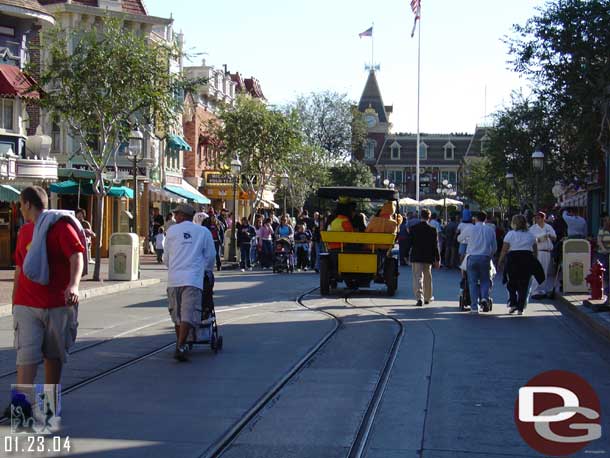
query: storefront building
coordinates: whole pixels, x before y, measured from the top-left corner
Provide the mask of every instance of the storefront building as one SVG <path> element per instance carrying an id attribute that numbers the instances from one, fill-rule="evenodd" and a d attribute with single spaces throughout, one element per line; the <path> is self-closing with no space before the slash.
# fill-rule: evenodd
<path id="1" fill-rule="evenodd" d="M 31 75 L 24 73 L 25 65 L 39 58 L 37 48 L 40 28 L 44 25 L 52 26 L 56 19 L 36 0 L 0 0 L 0 268 L 11 267 L 14 262 L 13 255 L 15 248 L 18 229 L 23 223 L 18 207 L 20 189 L 30 185 L 38 185 L 48 188 L 49 184 L 57 180 L 58 164 L 50 154 L 51 146 L 51 138 L 42 134 L 29 114 L 28 105 L 40 96 L 32 90 L 33 80 Z"/>

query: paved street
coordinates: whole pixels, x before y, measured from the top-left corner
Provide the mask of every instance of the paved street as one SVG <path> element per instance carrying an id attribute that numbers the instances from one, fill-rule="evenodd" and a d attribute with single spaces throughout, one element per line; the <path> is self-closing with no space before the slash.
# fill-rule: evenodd
<path id="1" fill-rule="evenodd" d="M 610 346 L 551 302 L 531 304 L 523 317 L 506 315 L 503 285 L 496 284 L 494 312 L 482 317 L 457 312 L 458 272 L 435 271 L 435 302 L 421 309 L 413 307 L 409 268 L 401 268 L 399 295 L 389 298 L 380 291 L 364 291 L 321 298 L 315 289 L 319 279 L 314 273 L 287 274 L 223 272 L 217 277 L 217 309 L 226 347 L 216 356 L 208 348 L 195 347 L 190 363 L 177 363 L 173 358 L 173 331 L 167 315 L 163 284 L 89 300 L 81 304 L 79 340 L 64 374 L 65 389 L 159 349 L 166 348 L 64 395 L 62 436 L 71 436 L 71 456 L 100 457 L 209 457 L 227 434 L 308 352 L 337 328 L 321 350 L 270 396 L 225 446 L 222 457 L 347 457 L 367 414 L 393 343 L 398 338 L 399 349 L 365 444 L 363 457 L 540 457 L 521 440 L 512 417 L 518 388 L 539 373 L 553 368 L 575 372 L 591 382 L 602 402 L 602 428 L 604 436 L 585 450 L 610 454 L 610 421 L 604 413 L 610 411 Z M 3 398 L 7 400 L 14 362 L 10 317 L 0 319 L 0 373 Z M 584 451 L 574 456 L 592 456 Z M 310 291 L 299 303 L 295 300 Z"/>

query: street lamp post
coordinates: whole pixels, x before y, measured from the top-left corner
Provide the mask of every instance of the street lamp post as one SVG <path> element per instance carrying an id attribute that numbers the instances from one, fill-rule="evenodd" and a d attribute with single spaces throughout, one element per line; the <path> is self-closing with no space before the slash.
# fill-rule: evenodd
<path id="1" fill-rule="evenodd" d="M 532 164 L 534 171 L 536 175 L 535 192 L 535 211 L 537 211 L 539 206 L 539 187 L 540 177 L 544 168 L 544 153 L 537 148 L 532 154 L 531 159 L 532 157 Z"/>
<path id="2" fill-rule="evenodd" d="M 240 177 L 241 169 L 242 164 L 237 156 L 236 158 L 232 160 L 230 164 L 231 172 L 233 176 L 233 196 L 234 200 L 233 215 L 233 221 L 231 237 L 231 244 L 229 252 L 229 257 L 232 262 L 237 262 L 237 232 L 236 228 L 238 219 L 238 212 L 237 185 Z"/>
<path id="3" fill-rule="evenodd" d="M 457 194 L 453 189 L 453 185 L 446 179 L 441 182 L 441 187 L 436 190 L 437 194 L 442 195 L 444 200 L 444 220 L 447 224 L 448 211 L 447 206 L 447 196 L 453 196 Z"/>
<path id="4" fill-rule="evenodd" d="M 283 205 L 283 214 L 286 215 L 287 213 L 287 197 L 289 182 L 289 177 L 288 175 L 285 171 L 281 177 L 281 184 L 283 188 L 284 192 Z"/>
<path id="5" fill-rule="evenodd" d="M 514 184 L 514 177 L 512 173 L 511 172 L 507 172 L 505 177 L 506 185 L 508 189 L 508 216 L 510 219 L 512 212 L 512 191 Z"/>
<path id="6" fill-rule="evenodd" d="M 132 166 L 133 186 L 134 193 L 133 204 L 133 231 L 139 238 L 138 227 L 138 182 L 137 178 L 138 174 L 138 170 L 137 163 L 141 158 L 143 139 L 143 134 L 136 125 L 136 128 L 130 132 L 128 148 L 128 156 L 133 162 Z"/>

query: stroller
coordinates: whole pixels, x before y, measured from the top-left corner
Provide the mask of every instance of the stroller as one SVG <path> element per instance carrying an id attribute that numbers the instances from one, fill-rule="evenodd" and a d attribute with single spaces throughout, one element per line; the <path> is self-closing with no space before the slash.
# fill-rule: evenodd
<path id="1" fill-rule="evenodd" d="M 187 343 L 190 351 L 196 345 L 210 345 L 210 348 L 216 353 L 223 348 L 223 338 L 220 334 L 216 318 L 213 296 L 214 276 L 212 272 L 206 272 L 204 279 L 204 286 L 202 294 L 202 313 L 201 322 L 199 326 L 191 330 L 187 338 Z"/>
<path id="2" fill-rule="evenodd" d="M 466 311 L 470 310 L 471 304 L 471 297 L 469 289 L 469 284 L 467 270 L 467 259 L 466 257 L 460 267 L 460 269 L 462 274 L 459 286 L 459 311 Z M 493 279 L 495 275 L 495 268 L 492 261 L 491 266 L 490 279 L 490 296 L 493 289 Z M 493 301 L 491 297 L 489 297 L 488 304 L 490 313 L 493 308 Z"/>
<path id="3" fill-rule="evenodd" d="M 273 261 L 273 272 L 277 273 L 283 272 L 294 273 L 294 250 L 292 242 L 290 239 L 283 237 L 276 240 Z"/>

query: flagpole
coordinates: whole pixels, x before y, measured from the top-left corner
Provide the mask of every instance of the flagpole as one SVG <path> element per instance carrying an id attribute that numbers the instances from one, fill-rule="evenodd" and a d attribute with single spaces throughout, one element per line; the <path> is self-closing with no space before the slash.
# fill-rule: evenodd
<path id="1" fill-rule="evenodd" d="M 371 33 L 371 49 L 372 47 L 371 54 L 371 69 L 374 69 L 374 33 Z M 371 27 L 373 30 L 373 32 L 374 32 L 374 22 L 373 22 Z"/>
<path id="2" fill-rule="evenodd" d="M 421 4 L 418 9 L 419 16 L 418 39 L 418 52 L 417 75 L 417 139 L 416 162 L 416 200 L 420 202 L 420 145 L 421 141 L 420 130 L 420 86 L 421 64 Z M 418 214 L 421 208 L 418 205 Z"/>

